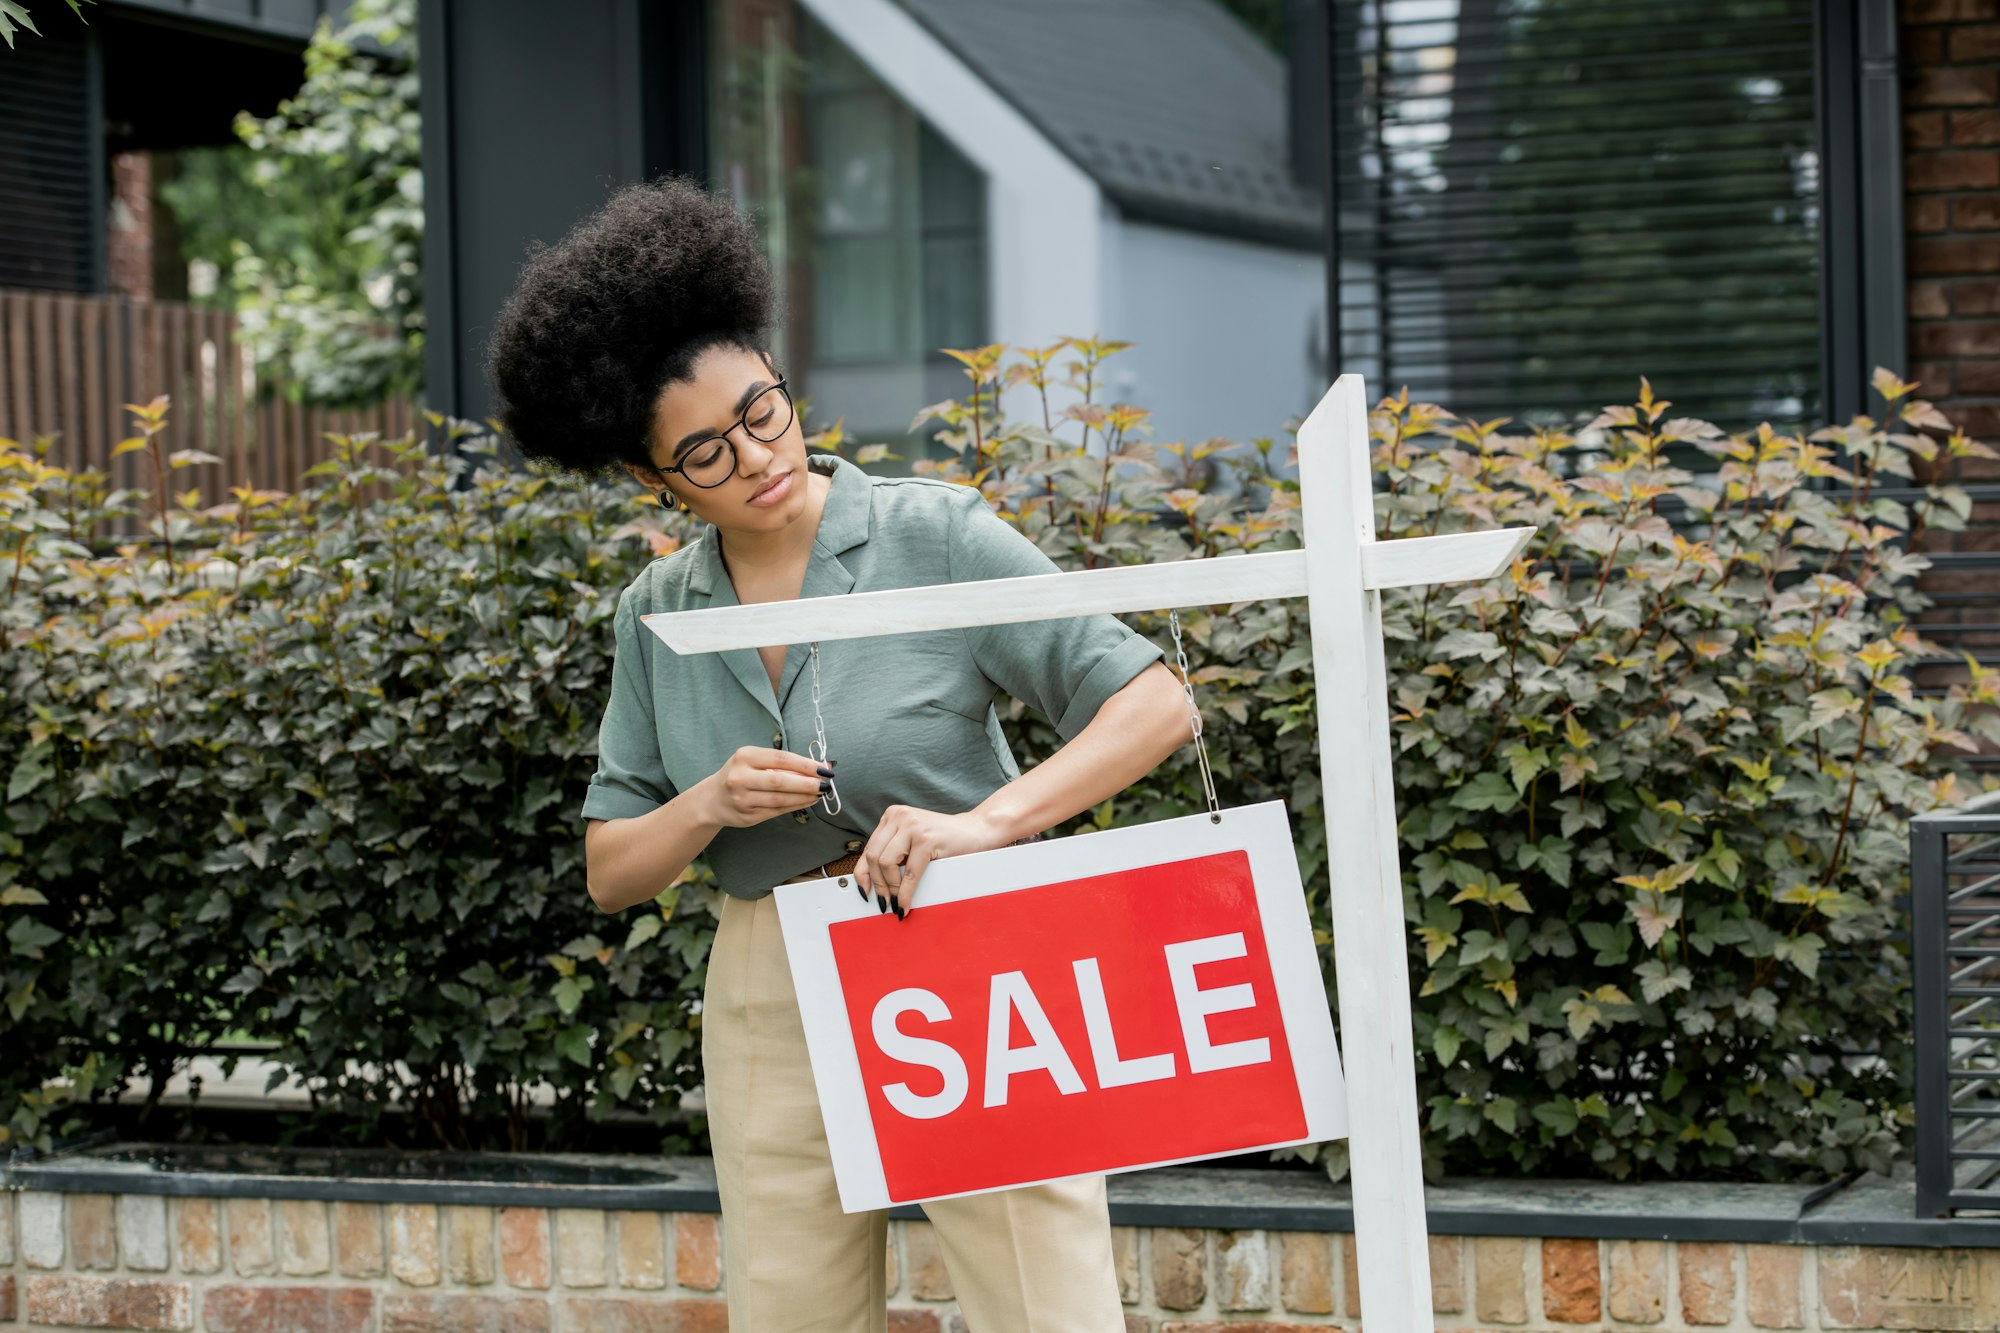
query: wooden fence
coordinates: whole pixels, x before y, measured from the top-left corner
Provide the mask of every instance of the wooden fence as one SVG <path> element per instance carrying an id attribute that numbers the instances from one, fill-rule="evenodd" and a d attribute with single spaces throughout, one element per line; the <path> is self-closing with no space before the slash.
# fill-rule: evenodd
<path id="1" fill-rule="evenodd" d="M 92 467 L 108 472 L 116 486 L 151 486 L 149 469 L 134 452 L 113 459 L 115 444 L 136 433 L 124 405 L 170 394 L 166 449 L 201 449 L 224 460 L 180 473 L 172 479 L 179 489 L 198 486 L 206 503 L 221 503 L 237 484 L 290 492 L 299 488 L 304 471 L 334 453 L 325 435 L 374 431 L 393 439 L 423 425 L 416 403 L 396 399 L 365 408 L 337 410 L 300 406 L 285 399 L 283 384 L 252 366 L 235 336 L 237 320 L 231 314 L 173 302 L 0 289 L 0 434 L 25 444 L 40 434 L 58 436 L 48 461 L 70 468 Z"/>

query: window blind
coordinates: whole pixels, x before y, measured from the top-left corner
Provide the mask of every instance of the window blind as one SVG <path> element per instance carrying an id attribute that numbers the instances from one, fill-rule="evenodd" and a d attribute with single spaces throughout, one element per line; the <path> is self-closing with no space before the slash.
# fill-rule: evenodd
<path id="1" fill-rule="evenodd" d="M 0 53 L 0 173 L 9 186 L 0 192 L 0 286 L 87 293 L 94 286 L 94 203 L 88 165 L 95 161 L 89 137 L 93 124 L 85 44 L 74 32 L 71 16 L 60 9 L 43 20 L 45 35 L 17 32 L 13 50 Z"/>
<path id="2" fill-rule="evenodd" d="M 1821 176 L 1816 119 L 1814 4 L 1803 0 L 1330 0 L 1340 367 L 1361 371 L 1386 394 L 1402 389 L 1465 416 L 1551 422 L 1587 419 L 1606 403 L 1633 401 L 1643 373 L 1678 415 L 1700 415 L 1728 427 L 1813 420 L 1821 413 Z"/>

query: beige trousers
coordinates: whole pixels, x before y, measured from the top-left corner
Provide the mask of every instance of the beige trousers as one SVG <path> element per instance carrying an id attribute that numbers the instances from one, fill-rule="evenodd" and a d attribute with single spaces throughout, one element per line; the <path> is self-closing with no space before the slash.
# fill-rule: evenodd
<path id="1" fill-rule="evenodd" d="M 722 1211 L 725 1284 L 731 1333 L 885 1333 L 885 1211 L 848 1215 L 841 1210 L 775 904 L 770 896 L 758 900 L 726 899 L 708 968 L 701 1025 L 707 1107 Z M 1114 1271 L 1104 1178 L 1097 1176 L 924 1204 L 970 1333 L 1122 1333 L 1125 1327 Z"/>

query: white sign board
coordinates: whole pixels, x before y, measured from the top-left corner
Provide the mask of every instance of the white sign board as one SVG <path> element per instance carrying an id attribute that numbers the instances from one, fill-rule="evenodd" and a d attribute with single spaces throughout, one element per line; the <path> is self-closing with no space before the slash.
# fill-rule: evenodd
<path id="1" fill-rule="evenodd" d="M 1383 588 L 1490 578 L 1507 569 L 1533 532 L 1521 529 L 1375 542 L 1365 385 L 1352 373 L 1338 379 L 1299 428 L 1298 456 L 1303 547 L 1299 550 L 667 613 L 642 618 L 650 630 L 679 654 L 934 629 L 1299 596 L 1307 599 L 1312 640 L 1338 994 L 1343 1030 L 1348 1132 L 1361 1294 L 1372 1333 L 1428 1333 L 1432 1321 L 1405 927 L 1397 841 L 1379 592 Z M 946 858 L 925 870 L 924 887 L 951 863 Z"/>
<path id="2" fill-rule="evenodd" d="M 775 890 L 843 1206 L 850 1211 L 1337 1138 L 1347 1129 L 1338 1053 L 1284 804 L 1268 803 L 941 859 L 927 869 L 906 922 L 882 914 L 854 894 L 846 877 L 782 885 Z"/>

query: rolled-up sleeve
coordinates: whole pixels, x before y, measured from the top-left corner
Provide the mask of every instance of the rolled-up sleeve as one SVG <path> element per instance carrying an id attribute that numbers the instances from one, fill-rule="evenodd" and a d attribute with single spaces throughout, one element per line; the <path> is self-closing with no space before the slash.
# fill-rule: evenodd
<path id="1" fill-rule="evenodd" d="M 968 628 L 963 633 L 978 669 L 1001 689 L 1047 716 L 1065 742 L 1089 725 L 1103 703 L 1163 654 L 1159 647 L 1110 614 L 1097 614 Z M 1058 566 L 1029 539 L 996 514 L 977 489 L 967 487 L 965 495 L 955 498 L 949 537 L 949 568 L 952 582 L 973 582 L 1060 572 Z"/>
<path id="2" fill-rule="evenodd" d="M 642 816 L 672 800 L 678 793 L 664 770 L 651 687 L 651 654 L 657 643 L 638 621 L 638 593 L 630 586 L 622 593 L 614 619 L 615 643 L 611 690 L 599 728 L 598 765 L 590 780 L 582 811 L 584 819 L 617 819 Z"/>

